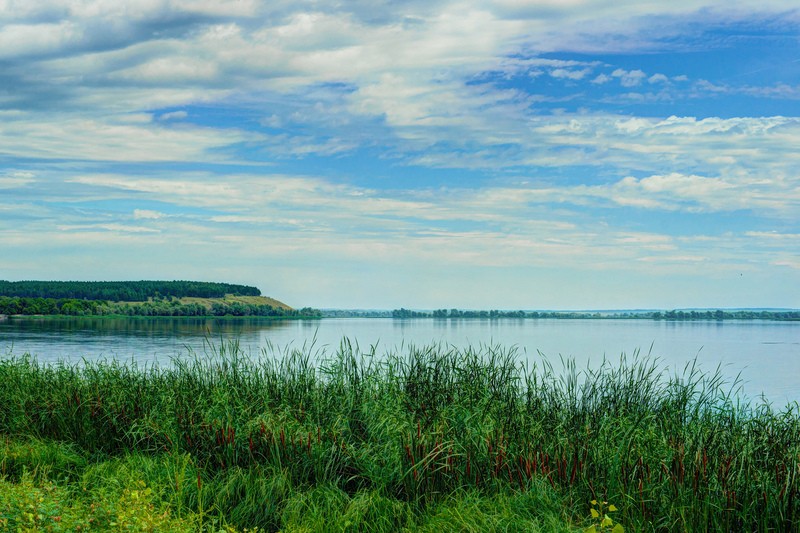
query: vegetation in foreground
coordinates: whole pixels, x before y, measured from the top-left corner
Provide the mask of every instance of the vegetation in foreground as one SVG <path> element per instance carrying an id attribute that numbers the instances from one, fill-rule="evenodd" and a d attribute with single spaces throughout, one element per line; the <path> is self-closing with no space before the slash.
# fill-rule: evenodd
<path id="1" fill-rule="evenodd" d="M 515 351 L 485 346 L 463 350 L 435 345 L 380 356 L 345 343 L 330 358 L 309 350 L 246 356 L 233 343 L 205 356 L 175 360 L 170 367 L 137 367 L 112 361 L 67 365 L 43 365 L 26 356 L 5 358 L 0 366 L 0 523 L 7 528 L 71 531 L 79 529 L 153 531 L 242 530 L 456 530 L 567 531 L 581 529 L 609 530 L 618 523 L 634 531 L 800 531 L 800 408 L 796 403 L 778 411 L 766 403 L 750 404 L 739 401 L 717 373 L 703 374 L 692 364 L 676 377 L 660 372 L 657 360 L 636 357 L 579 372 L 569 360 L 558 373 L 543 359 L 526 366 Z"/>

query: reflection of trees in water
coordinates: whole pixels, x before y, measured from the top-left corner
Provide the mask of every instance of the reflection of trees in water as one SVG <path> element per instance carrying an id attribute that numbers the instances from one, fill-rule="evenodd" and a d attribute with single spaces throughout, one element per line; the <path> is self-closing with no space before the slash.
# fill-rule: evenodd
<path id="1" fill-rule="evenodd" d="M 230 338 L 245 334 L 280 328 L 289 321 L 248 317 L 202 318 L 148 317 L 43 317 L 41 318 L 13 318 L 8 321 L 29 331 L 66 333 L 75 332 L 90 332 L 103 335 L 114 334 L 129 336 L 160 336 L 221 337 Z"/>

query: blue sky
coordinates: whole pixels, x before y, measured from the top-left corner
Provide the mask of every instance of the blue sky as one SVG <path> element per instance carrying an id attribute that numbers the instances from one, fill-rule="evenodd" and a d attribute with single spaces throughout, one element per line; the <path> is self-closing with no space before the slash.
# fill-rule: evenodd
<path id="1" fill-rule="evenodd" d="M 247 283 L 294 306 L 361 308 L 555 308 L 800 307 L 800 14 L 794 1 L 595 1 L 591 0 L 340 2 L 225 0 L 45 0 L 0 2 L 0 279 L 195 279 Z"/>

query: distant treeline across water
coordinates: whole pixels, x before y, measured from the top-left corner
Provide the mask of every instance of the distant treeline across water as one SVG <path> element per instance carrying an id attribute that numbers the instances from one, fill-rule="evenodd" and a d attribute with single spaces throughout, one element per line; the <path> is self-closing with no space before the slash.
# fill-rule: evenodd
<path id="1" fill-rule="evenodd" d="M 225 283 L 189 281 L 129 281 L 107 282 L 35 281 L 0 281 L 0 315 L 56 315 L 79 316 L 95 315 L 156 316 L 248 316 L 294 318 L 318 318 L 320 313 L 312 308 L 292 309 L 277 301 L 261 297 L 261 291 L 255 287 Z"/>
<path id="2" fill-rule="evenodd" d="M 146 302 L 128 303 L 116 303 L 99 300 L 34 298 L 0 297 L 0 315 L 46 315 L 91 316 L 121 315 L 128 316 L 163 316 L 167 317 L 194 316 L 198 317 L 215 316 L 240 316 L 288 318 L 319 318 L 321 312 L 311 308 L 293 309 L 263 304 L 254 304 L 242 302 L 215 302 L 207 306 L 199 303 L 184 303 L 166 298 Z"/>
<path id="3" fill-rule="evenodd" d="M 591 312 L 535 311 L 466 310 L 450 309 L 443 309 L 431 311 L 414 311 L 402 308 L 393 310 L 391 314 L 391 318 L 437 318 L 441 319 L 470 318 L 496 319 L 501 318 L 534 319 L 641 319 L 664 320 L 800 320 L 800 310 L 681 310 L 659 311 Z"/>
<path id="4" fill-rule="evenodd" d="M 242 296 L 260 296 L 261 292 L 258 288 L 250 286 L 213 282 L 185 281 L 11 281 L 0 280 L 0 295 L 8 297 L 28 298 L 75 299 L 135 302 L 148 300 L 153 297 L 176 297 L 221 298 L 227 295 Z"/>

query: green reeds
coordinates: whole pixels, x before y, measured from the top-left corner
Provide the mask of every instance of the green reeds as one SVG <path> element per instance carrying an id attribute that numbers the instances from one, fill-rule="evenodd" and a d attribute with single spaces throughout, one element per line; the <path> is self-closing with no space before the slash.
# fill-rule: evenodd
<path id="1" fill-rule="evenodd" d="M 658 360 L 637 354 L 584 371 L 567 359 L 559 371 L 541 354 L 531 359 L 513 349 L 491 346 L 459 348 L 444 346 L 407 347 L 382 355 L 344 341 L 332 355 L 309 347 L 248 355 L 235 343 L 223 343 L 200 356 L 190 355 L 162 368 L 109 361 L 46 365 L 26 356 L 0 360 L 0 435 L 15 441 L 26 438 L 65 443 L 87 458 L 142 454 L 175 458 L 167 476 L 176 490 L 161 496 L 179 516 L 182 508 L 214 510 L 240 526 L 276 529 L 301 518 L 305 508 L 318 508 L 322 516 L 335 508 L 356 517 L 369 499 L 392 511 L 392 516 L 368 520 L 400 527 L 431 525 L 437 513 L 449 514 L 454 495 L 475 495 L 508 503 L 526 495 L 560 501 L 564 523 L 582 523 L 591 500 L 611 501 L 619 510 L 614 519 L 634 531 L 797 531 L 800 520 L 800 409 L 796 403 L 779 410 L 763 402 L 752 404 L 736 395 L 737 382 L 725 383 L 719 370 L 706 374 L 693 362 L 674 376 L 660 368 Z M 0 476 L 18 476 L 12 455 L 0 458 Z"/>

